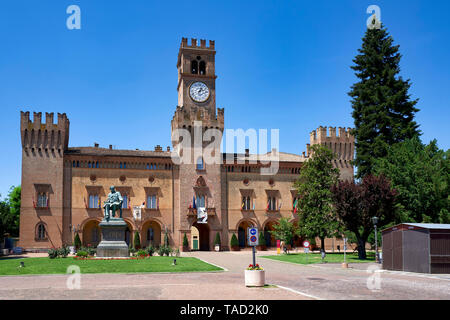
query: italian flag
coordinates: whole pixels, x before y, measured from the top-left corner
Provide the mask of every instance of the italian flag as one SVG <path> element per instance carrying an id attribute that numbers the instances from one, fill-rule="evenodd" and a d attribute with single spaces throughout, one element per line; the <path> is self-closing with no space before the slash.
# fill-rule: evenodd
<path id="1" fill-rule="evenodd" d="M 297 206 L 298 200 L 296 197 L 294 204 L 293 203 L 294 209 L 293 207 L 294 211 L 294 215 L 297 211 Z"/>

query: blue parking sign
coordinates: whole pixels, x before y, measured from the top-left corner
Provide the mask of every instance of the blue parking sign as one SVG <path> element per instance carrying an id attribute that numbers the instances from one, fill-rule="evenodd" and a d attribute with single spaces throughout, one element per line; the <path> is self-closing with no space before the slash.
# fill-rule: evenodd
<path id="1" fill-rule="evenodd" d="M 258 235 L 258 229 L 256 228 L 248 228 L 248 236 L 247 241 L 248 239 L 248 245 L 251 246 L 257 246 L 259 242 Z"/>

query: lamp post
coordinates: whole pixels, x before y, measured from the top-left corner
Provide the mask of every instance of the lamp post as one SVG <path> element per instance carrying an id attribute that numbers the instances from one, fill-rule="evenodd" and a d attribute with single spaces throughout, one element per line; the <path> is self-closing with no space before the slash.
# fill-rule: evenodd
<path id="1" fill-rule="evenodd" d="M 376 262 L 380 263 L 379 262 L 378 254 L 377 237 L 377 226 L 379 219 L 379 218 L 375 216 L 371 218 L 374 225 L 375 235 L 375 254 Z"/>

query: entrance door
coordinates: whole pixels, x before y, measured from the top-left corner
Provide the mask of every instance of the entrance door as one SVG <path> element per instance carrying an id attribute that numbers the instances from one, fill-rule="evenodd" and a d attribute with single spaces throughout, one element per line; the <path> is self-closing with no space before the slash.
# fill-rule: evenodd
<path id="1" fill-rule="evenodd" d="M 248 228 L 253 227 L 253 223 L 249 221 L 243 221 L 239 224 L 238 229 L 238 239 L 240 248 L 248 246 L 247 236 L 247 232 Z"/>
<path id="2" fill-rule="evenodd" d="M 204 251 L 209 251 L 210 249 L 209 241 L 210 237 L 210 233 L 209 226 L 205 224 L 194 223 L 194 227 L 198 230 L 199 235 L 198 236 L 198 244 L 199 250 Z M 194 240 L 193 243 L 194 245 Z"/>
<path id="3" fill-rule="evenodd" d="M 272 237 L 271 233 L 267 230 L 265 230 L 264 233 L 264 237 L 266 242 L 266 246 L 269 247 L 271 247 L 271 237 Z"/>
<path id="4" fill-rule="evenodd" d="M 238 236 L 239 246 L 242 247 L 240 248 L 245 247 L 245 230 L 243 228 L 239 227 L 238 230 Z"/>
<path id="5" fill-rule="evenodd" d="M 198 250 L 199 248 L 199 241 L 198 236 L 193 236 L 193 250 Z"/>

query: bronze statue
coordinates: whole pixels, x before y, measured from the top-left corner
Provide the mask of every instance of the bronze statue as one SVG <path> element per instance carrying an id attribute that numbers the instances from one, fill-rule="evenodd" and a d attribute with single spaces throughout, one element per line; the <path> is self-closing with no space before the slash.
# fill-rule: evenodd
<path id="1" fill-rule="evenodd" d="M 123 199 L 120 193 L 121 192 L 116 191 L 114 186 L 109 187 L 111 191 L 108 195 L 107 199 L 104 203 L 103 209 L 104 208 L 105 209 L 104 213 L 106 221 L 107 220 L 109 220 L 110 216 L 110 210 L 112 215 L 114 219 L 116 210 L 119 210 L 120 214 L 120 218 L 122 218 L 122 207 Z"/>

